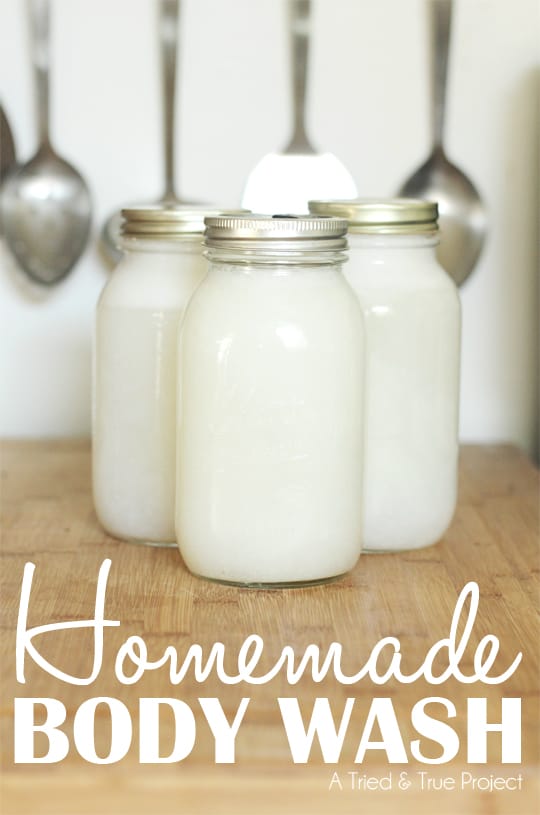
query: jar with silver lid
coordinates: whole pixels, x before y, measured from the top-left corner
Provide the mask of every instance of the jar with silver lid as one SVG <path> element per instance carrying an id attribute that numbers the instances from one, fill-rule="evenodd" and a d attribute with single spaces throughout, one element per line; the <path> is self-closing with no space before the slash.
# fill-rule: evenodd
<path id="1" fill-rule="evenodd" d="M 364 500 L 364 550 L 376 552 L 418 548 L 435 543 L 446 531 L 455 510 L 457 485 L 460 336 L 460 304 L 456 286 L 437 261 L 435 251 L 438 243 L 437 204 L 410 199 L 360 200 L 347 201 L 319 201 L 310 203 L 310 211 L 348 218 L 350 258 L 345 274 L 358 296 L 364 311 L 367 347 L 366 370 L 366 434 Z"/>
<path id="2" fill-rule="evenodd" d="M 208 207 L 198 208 L 157 206 L 124 209 L 121 245 L 124 255 L 101 294 L 97 308 L 94 355 L 93 428 L 93 488 L 96 513 L 105 530 L 116 537 L 158 545 L 174 545 L 176 360 L 178 325 L 190 297 L 205 275 L 207 264 L 202 252 L 202 235 Z"/>
<path id="3" fill-rule="evenodd" d="M 210 271 L 189 304 L 180 333 L 176 526 L 180 550 L 190 571 L 210 579 L 245 585 L 298 585 L 329 579 L 345 573 L 355 565 L 361 550 L 361 519 L 363 372 L 363 332 L 361 308 L 340 270 L 346 246 L 346 221 L 333 218 L 247 215 L 243 217 L 207 217 L 206 242 Z"/>

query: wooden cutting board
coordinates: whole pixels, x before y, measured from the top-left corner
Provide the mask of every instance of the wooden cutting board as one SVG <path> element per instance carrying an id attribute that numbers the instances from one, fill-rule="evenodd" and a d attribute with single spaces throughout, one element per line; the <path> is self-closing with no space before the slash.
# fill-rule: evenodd
<path id="1" fill-rule="evenodd" d="M 529 814 L 538 811 L 538 614 L 539 473 L 524 456 L 512 447 L 465 447 L 461 454 L 459 506 L 452 527 L 440 543 L 423 551 L 361 557 L 354 572 L 339 582 L 313 588 L 259 591 L 226 587 L 196 579 L 187 572 L 176 549 L 154 549 L 116 541 L 101 531 L 93 512 L 90 487 L 90 450 L 87 442 L 7 442 L 2 450 L 2 576 L 0 648 L 1 661 L 2 815 L 177 815 L 181 813 L 348 813 Z M 272 667 L 285 645 L 292 645 L 298 658 L 312 642 L 324 651 L 335 640 L 343 645 L 343 667 L 354 673 L 382 637 L 400 638 L 404 672 L 418 668 L 432 644 L 447 636 L 458 596 L 467 582 L 479 583 L 480 607 L 461 667 L 471 672 L 473 651 L 483 635 L 494 634 L 501 640 L 496 665 L 504 670 L 521 650 L 524 658 L 514 674 L 501 685 L 462 684 L 453 678 L 434 688 L 426 682 L 373 684 L 369 677 L 347 687 L 330 675 L 317 684 L 309 675 L 290 686 L 282 672 L 266 685 L 224 685 L 213 672 L 203 684 L 196 682 L 191 671 L 180 684 L 171 684 L 166 667 L 148 672 L 135 685 L 120 684 L 114 674 L 114 659 L 121 644 L 131 635 L 143 636 L 150 658 L 156 660 L 172 645 L 180 656 L 198 642 L 206 655 L 217 640 L 226 646 L 225 666 L 233 674 L 239 648 L 251 633 L 264 637 L 261 671 Z M 15 676 L 15 632 L 25 563 L 35 563 L 27 626 L 93 618 L 99 569 L 105 558 L 112 559 L 105 604 L 107 618 L 122 624 L 106 630 L 103 667 L 90 687 L 69 685 L 43 671 L 26 655 L 24 685 Z M 57 764 L 14 764 L 13 725 L 14 697 L 46 697 L 61 700 L 67 711 L 68 756 Z M 81 704 L 94 696 L 120 699 L 132 716 L 134 740 L 129 753 L 115 765 L 97 766 L 79 756 L 72 739 L 73 717 Z M 185 760 L 171 764 L 140 764 L 138 750 L 139 698 L 165 697 L 184 701 L 192 711 L 197 733 L 193 750 Z M 277 699 L 295 697 L 306 720 L 317 697 L 326 698 L 338 723 L 349 697 L 355 701 L 339 762 L 325 763 L 316 738 L 308 763 L 294 764 Z M 501 697 L 522 698 L 522 763 L 501 764 L 501 735 L 488 736 L 488 764 L 467 763 L 467 697 L 486 697 L 490 720 L 500 719 Z M 445 697 L 455 705 L 457 717 L 448 721 L 459 736 L 460 750 L 452 762 L 434 766 L 411 760 L 410 742 L 419 737 L 411 722 L 412 705 L 429 696 Z M 390 698 L 410 762 L 391 765 L 382 750 L 369 750 L 363 763 L 354 763 L 358 745 L 373 697 Z M 43 656 L 60 669 L 77 676 L 89 675 L 94 651 L 91 629 L 66 630 L 44 633 L 34 641 Z M 251 699 L 236 738 L 235 764 L 215 763 L 215 741 L 197 699 L 218 698 L 230 723 L 243 697 Z M 478 791 L 462 772 L 477 778 L 521 778 L 518 790 Z M 105 707 L 100 706 L 94 722 L 97 754 L 108 754 L 111 726 Z M 163 756 L 173 747 L 174 735 L 171 716 L 160 719 Z M 392 790 L 367 789 L 367 776 L 377 785 L 392 784 Z M 412 784 L 405 791 L 397 786 L 403 770 Z M 427 742 L 424 754 L 436 756 L 441 748 Z M 46 749 L 46 739 L 36 736 L 37 749 Z M 454 782 L 456 789 L 434 789 Z"/>

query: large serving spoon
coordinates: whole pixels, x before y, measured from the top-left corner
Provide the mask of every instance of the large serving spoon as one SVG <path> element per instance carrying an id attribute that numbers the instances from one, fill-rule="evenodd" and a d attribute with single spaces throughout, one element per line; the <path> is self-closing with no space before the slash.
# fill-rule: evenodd
<path id="1" fill-rule="evenodd" d="M 0 104 L 0 185 L 7 176 L 15 169 L 16 161 L 15 145 L 13 135 L 9 123 L 2 106 Z"/>
<path id="2" fill-rule="evenodd" d="M 250 173 L 243 193 L 242 206 L 254 212 L 267 213 L 309 213 L 308 201 L 312 199 L 341 198 L 354 198 L 357 194 L 356 185 L 350 173 L 332 153 L 318 154 L 307 136 L 305 121 L 306 95 L 311 9 L 311 0 L 288 0 L 290 8 L 290 23 L 292 71 L 293 134 L 283 153 L 271 153 L 264 156 Z"/>
<path id="3" fill-rule="evenodd" d="M 175 185 L 175 152 L 174 147 L 175 125 L 175 108 L 178 32 L 180 9 L 179 0 L 161 0 L 159 15 L 159 37 L 161 57 L 161 70 L 163 95 L 164 177 L 165 181 L 163 195 L 151 205 L 175 205 L 180 206 L 198 203 L 177 196 Z M 122 221 L 121 208 L 110 215 L 101 230 L 101 242 L 107 257 L 111 262 L 117 263 L 122 255 L 119 245 L 120 231 Z"/>
<path id="4" fill-rule="evenodd" d="M 81 255 L 87 242 L 91 221 L 91 201 L 87 185 L 77 170 L 53 150 L 49 135 L 49 0 L 30 0 L 29 6 L 31 27 L 32 55 L 37 93 L 39 137 L 39 147 L 34 157 L 8 177 L 3 187 L 1 201 L 3 226 L 7 244 L 23 271 L 36 282 L 46 285 L 56 284 L 69 273 Z"/>
<path id="5" fill-rule="evenodd" d="M 438 202 L 441 238 L 437 253 L 441 264 L 458 285 L 462 284 L 472 272 L 480 255 L 486 234 L 486 215 L 484 206 L 476 189 L 467 176 L 446 157 L 443 146 L 443 136 L 448 56 L 451 26 L 452 0 L 430 0 L 429 5 L 431 37 L 432 81 L 433 149 L 428 159 L 405 183 L 398 192 L 400 196 L 428 199 Z"/>
<path id="6" fill-rule="evenodd" d="M 0 185 L 10 173 L 14 172 L 16 165 L 16 160 L 15 145 L 13 135 L 9 123 L 2 106 L 0 104 Z M 0 213 L 0 236 L 3 232 L 2 219 Z"/>

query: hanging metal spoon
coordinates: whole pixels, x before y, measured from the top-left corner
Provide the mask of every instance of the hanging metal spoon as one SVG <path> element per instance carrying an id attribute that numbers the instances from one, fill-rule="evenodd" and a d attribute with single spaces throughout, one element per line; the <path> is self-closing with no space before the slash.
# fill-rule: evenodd
<path id="1" fill-rule="evenodd" d="M 188 205 L 198 203 L 180 198 L 175 192 L 175 153 L 174 146 L 175 124 L 175 100 L 178 30 L 180 7 L 179 0 L 160 0 L 159 33 L 161 59 L 163 107 L 164 165 L 165 187 L 163 194 L 154 204 L 161 205 Z M 123 254 L 118 247 L 122 221 L 121 208 L 109 216 L 101 230 L 101 243 L 107 257 L 111 262 L 117 263 Z"/>
<path id="2" fill-rule="evenodd" d="M 336 156 L 330 153 L 317 153 L 308 138 L 305 125 L 305 117 L 311 11 L 311 0 L 288 0 L 290 13 L 289 22 L 291 42 L 291 70 L 293 113 L 293 133 L 287 147 L 280 153 L 269 153 L 260 160 L 248 177 L 243 194 L 242 206 L 254 212 L 267 213 L 309 213 L 308 201 L 317 198 L 354 198 L 357 194 L 356 185 L 350 173 Z"/>
<path id="3" fill-rule="evenodd" d="M 24 272 L 36 282 L 46 285 L 56 284 L 69 273 L 81 255 L 87 242 L 91 221 L 91 200 L 86 182 L 74 167 L 55 153 L 51 145 L 49 134 L 49 0 L 30 0 L 29 4 L 32 40 L 32 54 L 37 92 L 38 116 L 40 143 L 36 155 L 6 180 L 2 192 L 2 217 L 6 242 Z"/>
<path id="4" fill-rule="evenodd" d="M 14 140 L 10 126 L 2 106 L 0 104 L 0 185 L 10 173 L 14 172 L 16 165 L 16 157 Z M 0 215 L 0 237 L 3 233 L 3 228 L 1 214 Z"/>
<path id="5" fill-rule="evenodd" d="M 405 183 L 398 192 L 400 196 L 428 199 L 439 202 L 441 240 L 438 249 L 438 257 L 441 264 L 458 285 L 462 284 L 472 272 L 480 255 L 486 234 L 486 215 L 483 203 L 475 187 L 466 175 L 447 159 L 443 146 L 443 134 L 448 56 L 452 13 L 452 0 L 429 0 L 432 53 L 433 150 L 428 159 Z"/>
<path id="6" fill-rule="evenodd" d="M 15 169 L 16 163 L 16 159 L 14 139 L 12 133 L 9 123 L 2 106 L 0 104 L 0 185 L 7 176 Z"/>

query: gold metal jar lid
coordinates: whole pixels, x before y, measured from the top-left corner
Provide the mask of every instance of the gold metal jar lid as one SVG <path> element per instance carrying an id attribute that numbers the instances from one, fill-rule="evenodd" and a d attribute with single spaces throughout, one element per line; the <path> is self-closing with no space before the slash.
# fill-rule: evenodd
<path id="1" fill-rule="evenodd" d="M 122 209 L 121 213 L 123 218 L 121 232 L 123 236 L 128 237 L 163 239 L 167 240 L 203 234 L 205 227 L 204 220 L 206 216 L 219 214 L 224 210 L 210 205 L 173 205 L 155 204 L 157 205 L 132 206 Z M 231 210 L 236 213 L 245 212 L 245 210 Z"/>
<path id="2" fill-rule="evenodd" d="M 356 233 L 387 234 L 432 234 L 437 231 L 438 207 L 437 203 L 418 199 L 396 198 L 383 199 L 319 200 L 309 202 L 310 212 L 322 215 L 330 215 L 348 219 L 349 231 Z"/>
<path id="3" fill-rule="evenodd" d="M 208 247 L 271 250 L 340 251 L 346 248 L 346 235 L 348 225 L 346 219 L 325 215 L 298 215 L 223 214 L 216 216 L 207 216 L 205 220 L 206 228 L 205 243 Z"/>

